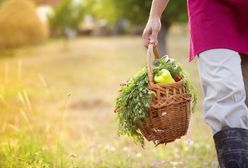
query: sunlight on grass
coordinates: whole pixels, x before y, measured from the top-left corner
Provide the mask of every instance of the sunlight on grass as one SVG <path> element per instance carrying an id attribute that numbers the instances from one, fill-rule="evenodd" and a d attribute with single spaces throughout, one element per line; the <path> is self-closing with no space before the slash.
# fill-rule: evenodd
<path id="1" fill-rule="evenodd" d="M 126 137 L 118 137 L 113 108 L 113 101 L 120 84 L 131 76 L 138 70 L 146 64 L 145 51 L 140 37 L 114 37 L 112 38 L 83 38 L 70 41 L 65 48 L 63 41 L 52 41 L 42 46 L 26 47 L 7 52 L 1 50 L 0 68 L 0 167 L 36 167 L 44 168 L 49 167 L 67 168 L 86 167 L 160 167 L 170 168 L 207 167 L 217 167 L 216 157 L 210 129 L 204 123 L 202 117 L 202 108 L 199 102 L 196 112 L 192 116 L 192 120 L 188 135 L 173 143 L 154 148 L 153 144 L 147 142 L 144 150 Z M 199 92 L 200 103 L 202 100 L 196 62 L 188 64 L 187 51 L 188 45 L 186 36 L 180 36 L 171 34 L 169 38 L 169 49 L 171 56 L 181 62 L 186 70 L 190 72 L 192 81 Z"/>

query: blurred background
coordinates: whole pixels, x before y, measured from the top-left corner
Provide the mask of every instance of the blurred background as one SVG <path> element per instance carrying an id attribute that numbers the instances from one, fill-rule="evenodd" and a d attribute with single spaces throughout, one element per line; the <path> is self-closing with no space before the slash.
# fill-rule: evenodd
<path id="1" fill-rule="evenodd" d="M 194 86 L 198 92 L 199 101 L 196 112 L 192 114 L 190 127 L 187 135 L 181 139 L 166 145 L 161 145 L 155 148 L 152 143 L 146 142 L 145 149 L 135 144 L 128 137 L 118 137 L 117 132 L 117 125 L 114 112 L 114 99 L 119 88 L 119 84 L 127 80 L 136 72 L 146 65 L 146 52 L 141 36 L 148 17 L 151 0 L 33 0 L 0 0 L 0 168 L 7 168 L 103 168 L 127 168 L 131 167 L 138 168 L 200 168 L 217 167 L 216 157 L 211 132 L 204 122 L 202 112 L 202 93 L 199 80 L 196 59 L 192 63 L 188 63 L 189 41 L 187 22 L 187 10 L 186 1 L 171 1 L 162 18 L 162 29 L 159 35 L 159 48 L 161 55 L 168 54 L 182 64 L 185 70 L 189 72 Z"/>

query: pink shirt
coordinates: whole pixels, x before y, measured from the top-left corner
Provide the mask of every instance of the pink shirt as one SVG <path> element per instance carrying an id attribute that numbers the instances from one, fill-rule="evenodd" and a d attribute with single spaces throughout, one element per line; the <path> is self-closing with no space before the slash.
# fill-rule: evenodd
<path id="1" fill-rule="evenodd" d="M 189 30 L 190 28 L 190 55 L 189 57 L 190 61 L 196 56 L 200 53 L 204 51 L 209 49 L 220 48 L 224 48 L 231 49 L 244 54 L 248 55 L 248 0 L 188 0 Z"/>

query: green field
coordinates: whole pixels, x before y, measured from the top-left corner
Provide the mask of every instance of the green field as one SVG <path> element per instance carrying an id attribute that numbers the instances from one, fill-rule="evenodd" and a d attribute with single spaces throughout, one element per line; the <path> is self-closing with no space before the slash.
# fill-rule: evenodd
<path id="1" fill-rule="evenodd" d="M 118 137 L 113 104 L 119 85 L 131 76 L 138 70 L 146 64 L 146 53 L 141 37 L 103 37 L 81 38 L 66 42 L 59 40 L 52 41 L 40 46 L 26 47 L 14 50 L 0 51 L 0 168 L 7 168 L 99 168 L 127 168 L 131 167 L 136 168 L 150 167 L 155 168 L 204 168 L 217 167 L 216 155 L 210 129 L 204 124 L 202 110 L 202 97 L 197 68 L 197 62 L 188 63 L 188 37 L 174 34 L 169 36 L 169 52 L 171 56 L 183 64 L 184 68 L 190 73 L 194 85 L 199 92 L 199 102 L 196 113 L 192 114 L 190 127 L 187 135 L 173 143 L 156 147 L 152 143 L 146 142 L 145 149 L 133 143 L 128 137 Z"/>

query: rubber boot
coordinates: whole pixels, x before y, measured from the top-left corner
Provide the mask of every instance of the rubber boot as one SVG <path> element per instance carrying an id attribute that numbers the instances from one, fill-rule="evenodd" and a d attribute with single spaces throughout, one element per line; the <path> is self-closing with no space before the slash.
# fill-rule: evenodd
<path id="1" fill-rule="evenodd" d="M 220 168 L 248 168 L 248 131 L 247 129 L 237 128 L 224 128 L 224 129 L 216 133 L 214 136 L 215 145 L 217 153 Z"/>

